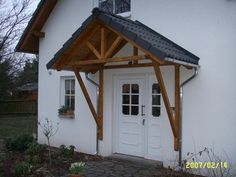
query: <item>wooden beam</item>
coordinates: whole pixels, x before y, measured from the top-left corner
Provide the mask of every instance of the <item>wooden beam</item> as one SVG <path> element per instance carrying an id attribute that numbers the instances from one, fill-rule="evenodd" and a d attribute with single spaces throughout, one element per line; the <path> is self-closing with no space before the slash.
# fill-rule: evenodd
<path id="1" fill-rule="evenodd" d="M 136 56 L 138 55 L 138 48 L 134 46 L 133 49 L 133 55 Z M 138 61 L 134 61 L 134 64 L 138 64 Z"/>
<path id="2" fill-rule="evenodd" d="M 121 36 L 117 36 L 117 37 L 114 41 L 111 46 L 107 51 L 105 55 L 105 58 L 107 58 L 111 57 L 116 48 L 121 42 L 123 39 Z"/>
<path id="3" fill-rule="evenodd" d="M 85 60 L 73 61 L 69 64 L 72 65 L 89 65 L 100 64 L 104 64 L 108 62 L 121 62 L 125 61 L 138 60 L 145 59 L 146 57 L 145 55 L 141 55 L 139 56 L 134 56 L 120 57 L 112 58 L 98 59 L 100 60 L 95 59 Z"/>
<path id="4" fill-rule="evenodd" d="M 98 127 L 99 128 L 100 128 L 99 119 L 98 121 L 98 116 L 94 108 L 93 104 L 89 95 L 82 79 L 80 73 L 78 69 L 74 69 L 75 74 L 80 85 L 82 91 L 84 95 L 86 100 L 91 112 Z"/>
<path id="5" fill-rule="evenodd" d="M 111 31 L 112 31 L 117 34 L 117 35 L 121 37 L 131 44 L 135 47 L 136 47 L 141 50 L 147 55 L 149 55 L 151 59 L 160 64 L 164 64 L 164 62 L 166 61 L 162 60 L 156 56 L 151 53 L 147 50 L 143 48 L 142 48 L 133 41 L 126 37 L 121 33 L 108 26 L 105 24 L 103 24 L 105 27 Z"/>
<path id="6" fill-rule="evenodd" d="M 99 70 L 99 90 L 98 105 L 98 119 L 100 127 L 99 130 L 98 135 L 98 137 L 101 141 L 103 138 L 103 90 L 104 86 L 103 82 L 104 78 L 104 71 L 101 67 Z"/>
<path id="7" fill-rule="evenodd" d="M 141 64 L 135 64 L 121 65 L 110 65 L 104 66 L 104 69 L 116 69 L 127 68 L 131 68 L 146 67 L 153 67 L 153 64 L 151 63 L 143 63 Z"/>
<path id="8" fill-rule="evenodd" d="M 177 152 L 179 149 L 179 124 L 180 108 L 180 66 L 176 65 L 174 66 L 175 68 L 175 125 L 177 136 L 176 138 L 175 136 L 174 147 L 174 148 Z"/>
<path id="9" fill-rule="evenodd" d="M 99 53 L 95 47 L 88 41 L 86 41 L 86 44 L 89 49 L 94 53 L 96 57 L 100 59 L 101 57 L 100 53 Z"/>
<path id="10" fill-rule="evenodd" d="M 105 55 L 106 45 L 105 30 L 105 29 L 103 26 L 101 29 L 101 58 L 104 58 Z"/>
<path id="11" fill-rule="evenodd" d="M 33 31 L 33 35 L 36 37 L 40 38 L 44 38 L 45 36 L 45 32 L 35 31 Z"/>
<path id="12" fill-rule="evenodd" d="M 173 135 L 175 136 L 173 137 L 177 137 L 177 134 L 175 126 L 174 118 L 173 114 L 171 110 L 171 107 L 168 95 L 166 89 L 163 78 L 162 79 L 162 75 L 160 69 L 159 64 L 154 61 L 153 60 L 153 64 L 156 76 L 158 83 L 159 84 L 163 99 L 167 113 L 171 127 Z"/>

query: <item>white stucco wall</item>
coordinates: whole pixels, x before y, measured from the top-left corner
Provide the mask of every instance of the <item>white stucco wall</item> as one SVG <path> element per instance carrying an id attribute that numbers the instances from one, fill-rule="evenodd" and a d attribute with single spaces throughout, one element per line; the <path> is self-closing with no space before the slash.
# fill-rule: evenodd
<path id="1" fill-rule="evenodd" d="M 232 0 L 210 0 L 206 1 L 186 0 L 177 1 L 165 0 L 133 0 L 131 7 L 132 9 L 131 18 L 142 22 L 173 41 L 200 57 L 200 66 L 199 75 L 190 83 L 184 87 L 183 124 L 183 155 L 192 152 L 200 150 L 204 147 L 214 148 L 217 154 L 222 154 L 226 152 L 233 163 L 236 163 L 236 140 L 234 136 L 236 132 L 235 126 L 236 122 L 236 109 L 234 108 L 236 104 L 236 79 L 234 79 L 236 72 L 235 68 L 236 64 L 236 50 L 234 49 L 236 45 L 236 1 Z M 95 153 L 96 149 L 96 126 L 94 121 L 81 92 L 78 84 L 76 84 L 76 115 L 74 120 L 62 119 L 58 118 L 57 113 L 59 106 L 60 76 L 69 75 L 74 75 L 68 72 L 59 72 L 53 71 L 51 76 L 46 69 L 46 64 L 63 44 L 90 14 L 93 4 L 92 0 L 88 1 L 78 0 L 63 1 L 59 0 L 43 29 L 46 35 L 40 42 L 39 65 L 39 120 L 43 120 L 46 117 L 60 123 L 58 132 L 52 140 L 52 144 L 56 146 L 63 144 L 73 144 L 78 148 L 77 150 L 88 153 Z M 139 69 L 130 70 L 110 70 L 105 71 L 104 109 L 104 140 L 99 143 L 100 154 L 105 155 L 109 155 L 113 152 L 112 137 L 112 108 L 113 90 L 111 86 L 113 82 L 112 77 L 120 72 L 125 73 L 153 72 L 148 69 Z M 166 166 L 172 161 L 176 161 L 176 154 L 173 150 L 173 138 L 167 117 L 163 121 L 163 126 L 165 138 L 163 138 L 163 161 Z M 173 82 L 173 70 L 171 74 L 170 69 L 163 68 L 164 75 L 168 86 Z M 90 95 L 95 103 L 95 88 L 85 81 L 88 85 Z M 191 75 L 191 71 L 182 69 L 181 74 L 182 80 Z M 45 142 L 45 140 L 39 128 L 39 142 Z M 169 92 L 173 94 L 173 88 L 169 87 Z M 165 117 L 165 111 L 162 116 Z M 171 100 L 173 103 L 173 96 Z"/>
<path id="2" fill-rule="evenodd" d="M 75 0 L 70 0 L 70 3 L 60 0 L 57 4 L 47 21 L 42 30 L 45 32 L 45 38 L 40 40 L 39 59 L 39 96 L 38 115 L 39 121 L 44 122 L 45 117 L 51 120 L 54 124 L 59 123 L 58 133 L 52 138 L 52 146 L 59 146 L 62 144 L 76 146 L 76 150 L 92 154 L 96 153 L 96 125 L 91 114 L 77 82 L 75 87 L 76 91 L 75 112 L 75 119 L 58 118 L 58 108 L 60 108 L 60 76 L 73 76 L 73 72 L 69 72 L 61 71 L 63 72 L 51 71 L 51 76 L 46 68 L 46 65 L 54 55 L 62 46 L 65 42 L 89 15 L 91 11 L 93 4 L 91 1 Z M 85 81 L 86 84 L 88 84 L 89 92 L 93 101 L 95 102 L 95 88 L 91 86 Z M 38 134 L 40 143 L 47 142 L 39 127 Z"/>

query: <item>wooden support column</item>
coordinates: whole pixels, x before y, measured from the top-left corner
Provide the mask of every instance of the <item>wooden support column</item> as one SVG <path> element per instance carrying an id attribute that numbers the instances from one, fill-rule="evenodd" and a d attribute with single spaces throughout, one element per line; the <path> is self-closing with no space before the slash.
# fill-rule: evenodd
<path id="1" fill-rule="evenodd" d="M 133 54 L 134 56 L 138 56 L 138 48 L 134 46 L 133 49 Z M 138 61 L 134 61 L 134 64 L 138 64 Z"/>
<path id="2" fill-rule="evenodd" d="M 98 121 L 98 116 L 95 110 L 90 97 L 85 86 L 83 81 L 79 72 L 79 70 L 75 69 L 74 70 L 75 74 L 80 85 L 82 91 L 84 95 L 89 107 L 92 114 L 99 129 L 100 128 L 99 119 Z"/>
<path id="3" fill-rule="evenodd" d="M 153 60 L 153 64 L 156 76 L 158 83 L 159 84 L 163 99 L 165 105 L 169 120 L 174 137 L 177 137 L 177 134 L 175 126 L 174 117 L 173 113 L 171 109 L 169 98 L 165 87 L 164 80 L 163 80 L 159 65 L 159 64 L 154 61 Z"/>
<path id="4" fill-rule="evenodd" d="M 177 152 L 179 149 L 179 124 L 180 108 L 180 66 L 178 65 L 173 66 L 175 67 L 175 125 L 176 129 L 177 137 L 175 137 L 174 142 L 174 148 Z"/>
<path id="5" fill-rule="evenodd" d="M 105 28 L 102 27 L 101 30 L 101 50 L 100 48 L 101 52 L 101 57 L 103 58 L 105 56 L 106 44 L 105 32 Z"/>
<path id="6" fill-rule="evenodd" d="M 98 105 L 98 119 L 100 127 L 99 128 L 98 133 L 98 137 L 101 141 L 103 138 L 103 87 L 104 89 L 103 85 L 104 81 L 103 82 L 104 78 L 104 71 L 102 67 L 100 70 L 99 68 L 99 90 Z"/>

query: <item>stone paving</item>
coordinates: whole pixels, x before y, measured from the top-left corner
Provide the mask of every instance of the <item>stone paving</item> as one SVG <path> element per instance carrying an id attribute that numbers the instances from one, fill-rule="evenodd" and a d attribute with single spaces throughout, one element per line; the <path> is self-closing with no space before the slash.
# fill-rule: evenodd
<path id="1" fill-rule="evenodd" d="M 119 159 L 105 158 L 104 160 L 98 161 L 94 161 L 88 162 L 86 163 L 86 167 L 83 173 L 82 174 L 83 177 L 156 177 L 163 176 L 163 169 L 161 165 L 159 164 L 146 164 L 127 160 L 123 159 Z"/>

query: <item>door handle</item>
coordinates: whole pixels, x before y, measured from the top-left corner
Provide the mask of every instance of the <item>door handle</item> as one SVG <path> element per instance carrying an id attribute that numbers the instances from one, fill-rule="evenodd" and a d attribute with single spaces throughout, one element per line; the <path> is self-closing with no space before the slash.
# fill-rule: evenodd
<path id="1" fill-rule="evenodd" d="M 146 105 L 142 105 L 141 108 L 141 116 L 145 116 L 144 110 L 145 106 Z"/>
<path id="2" fill-rule="evenodd" d="M 142 120 L 142 125 L 145 125 L 145 119 Z"/>

